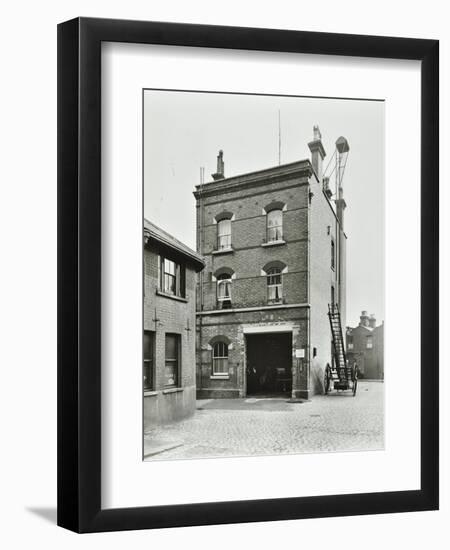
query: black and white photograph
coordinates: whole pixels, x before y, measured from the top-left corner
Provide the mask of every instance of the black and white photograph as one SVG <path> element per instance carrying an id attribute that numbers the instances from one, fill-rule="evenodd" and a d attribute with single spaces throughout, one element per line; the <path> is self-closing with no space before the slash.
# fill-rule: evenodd
<path id="1" fill-rule="evenodd" d="M 143 94 L 143 419 L 143 457 L 145 461 L 226 457 L 383 450 L 385 442 L 384 389 L 392 365 L 384 363 L 385 278 L 385 102 L 379 99 L 309 97 L 153 89 L 144 89 Z"/>

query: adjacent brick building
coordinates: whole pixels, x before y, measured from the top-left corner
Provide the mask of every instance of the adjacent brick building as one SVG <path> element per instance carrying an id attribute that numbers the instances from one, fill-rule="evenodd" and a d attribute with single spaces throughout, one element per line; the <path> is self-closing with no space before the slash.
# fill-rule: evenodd
<path id="1" fill-rule="evenodd" d="M 284 393 L 295 398 L 307 398 L 323 389 L 323 373 L 326 363 L 332 363 L 330 326 L 327 315 L 329 302 L 339 304 L 345 327 L 345 250 L 346 236 L 342 227 L 345 205 L 341 186 L 334 201 L 326 179 L 322 178 L 322 164 L 325 154 L 319 129 L 314 127 L 314 140 L 308 144 L 312 154 L 311 158 L 250 173 L 226 178 L 224 172 L 223 152 L 219 152 L 216 173 L 212 175 L 213 181 L 197 186 L 195 192 L 197 212 L 197 251 L 205 259 L 206 267 L 198 275 L 197 310 L 197 396 L 202 397 L 230 397 L 274 393 Z"/>
<path id="2" fill-rule="evenodd" d="M 352 367 L 355 363 L 358 365 L 359 375 L 362 378 L 380 380 L 384 380 L 384 323 L 376 327 L 376 319 L 373 314 L 369 316 L 367 311 L 362 311 L 360 318 L 360 324 L 356 327 L 347 327 L 346 332 L 346 340 L 347 358 Z"/>
<path id="3" fill-rule="evenodd" d="M 164 231 L 148 221 L 144 220 L 144 348 L 143 380 L 144 400 L 144 430 L 160 424 L 190 416 L 195 410 L 195 307 L 196 273 L 204 267 L 204 262 L 198 254 Z"/>

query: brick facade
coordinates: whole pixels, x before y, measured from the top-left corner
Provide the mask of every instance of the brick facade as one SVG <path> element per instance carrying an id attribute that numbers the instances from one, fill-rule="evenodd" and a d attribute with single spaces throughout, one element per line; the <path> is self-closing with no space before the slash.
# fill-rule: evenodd
<path id="1" fill-rule="evenodd" d="M 384 323 L 376 327 L 376 320 L 373 315 L 369 317 L 366 311 L 363 311 L 361 316 L 359 325 L 356 327 L 347 327 L 346 332 L 346 340 L 347 356 L 348 360 L 351 365 L 357 364 L 360 377 L 365 379 L 380 380 L 384 380 Z"/>
<path id="2" fill-rule="evenodd" d="M 196 272 L 204 266 L 201 259 L 193 250 L 189 254 L 189 249 L 149 222 L 145 221 L 146 241 L 144 248 L 144 340 L 147 335 L 153 339 L 152 370 L 153 384 L 144 391 L 144 431 L 157 425 L 186 417 L 195 412 L 195 308 Z M 161 284 L 161 257 L 168 257 L 184 268 L 182 276 L 185 280 L 184 296 L 173 296 L 164 293 Z M 176 384 L 168 386 L 166 376 L 166 334 L 176 335 L 179 340 L 179 352 L 178 379 Z"/>
<path id="3" fill-rule="evenodd" d="M 205 260 L 205 268 L 198 276 L 197 307 L 197 396 L 202 397 L 233 397 L 250 395 L 255 388 L 287 391 L 294 398 L 305 398 L 322 391 L 323 371 L 327 362 L 331 363 L 331 336 L 327 314 L 333 285 L 336 289 L 335 302 L 339 302 L 338 291 L 338 270 L 331 260 L 331 241 L 345 243 L 345 236 L 331 204 L 309 159 L 226 179 L 223 174 L 223 158 L 220 152 L 221 164 L 212 182 L 196 187 L 197 213 L 197 251 Z M 268 274 L 273 266 L 280 271 L 282 297 L 270 300 Z M 271 240 L 272 233 L 268 229 L 268 217 L 272 210 L 281 211 L 282 237 Z M 214 372 L 214 360 L 219 341 L 227 346 L 226 372 Z M 231 246 L 221 250 L 219 244 L 219 222 L 224 219 L 230 220 Z M 223 300 L 219 287 L 221 276 L 230 280 L 231 300 Z M 269 347 L 281 346 L 279 363 Z M 340 283 L 345 298 L 345 261 Z M 266 361 L 265 372 L 260 371 L 258 363 Z M 343 254 L 335 254 L 342 261 Z M 281 338 L 282 333 L 291 337 Z M 284 353 L 286 345 L 289 353 Z"/>

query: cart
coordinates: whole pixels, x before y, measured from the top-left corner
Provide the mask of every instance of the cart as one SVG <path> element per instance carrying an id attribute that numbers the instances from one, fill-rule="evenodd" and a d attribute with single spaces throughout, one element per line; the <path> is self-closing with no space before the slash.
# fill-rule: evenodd
<path id="1" fill-rule="evenodd" d="M 344 375 L 339 376 L 339 371 L 335 367 L 334 369 L 328 364 L 327 364 L 324 377 L 324 392 L 326 396 L 332 389 L 338 390 L 352 390 L 353 396 L 355 396 L 358 383 L 358 371 L 356 365 L 351 367 L 346 366 Z"/>

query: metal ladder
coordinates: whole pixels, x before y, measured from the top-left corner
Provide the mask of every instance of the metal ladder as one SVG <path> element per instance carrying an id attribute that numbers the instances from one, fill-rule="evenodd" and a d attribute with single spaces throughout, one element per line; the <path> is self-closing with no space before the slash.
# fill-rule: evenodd
<path id="1" fill-rule="evenodd" d="M 346 356 L 343 338 L 340 313 L 337 304 L 328 304 L 328 314 L 330 322 L 335 362 L 331 369 L 333 381 L 337 381 L 342 382 L 352 380 L 352 369 L 347 364 Z"/>

